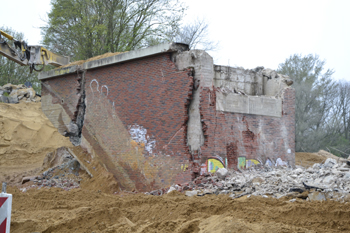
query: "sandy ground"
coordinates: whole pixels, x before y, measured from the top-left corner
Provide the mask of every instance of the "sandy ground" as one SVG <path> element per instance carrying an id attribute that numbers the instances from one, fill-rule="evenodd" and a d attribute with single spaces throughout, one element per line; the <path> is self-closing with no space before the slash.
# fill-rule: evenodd
<path id="1" fill-rule="evenodd" d="M 330 232 L 350 232 L 350 203 L 343 204 L 338 202 L 313 202 L 299 201 L 292 203 L 287 200 L 260 197 L 242 198 L 233 200 L 226 195 L 210 195 L 202 197 L 187 197 L 175 191 L 163 196 L 149 196 L 140 194 L 130 195 L 114 195 L 77 189 L 69 191 L 63 191 L 59 189 L 52 189 L 30 190 L 26 193 L 10 188 L 13 198 L 12 232 L 144 232 L 179 232 L 183 233 L 202 232 Z"/>
<path id="2" fill-rule="evenodd" d="M 9 183 L 17 183 L 21 181 L 23 176 L 29 176 L 38 173 L 42 168 L 43 161 L 47 153 L 51 152 L 57 148 L 64 146 L 68 147 L 72 145 L 68 139 L 60 135 L 55 127 L 54 127 L 41 110 L 41 103 L 35 103 L 31 102 L 27 103 L 23 102 L 18 104 L 8 104 L 0 103 L 0 182 L 5 181 Z"/>
<path id="3" fill-rule="evenodd" d="M 11 232 L 96 232 L 179 232 L 183 233 L 198 232 L 350 232 L 350 203 L 342 203 L 329 201 L 323 202 L 309 202 L 299 199 L 295 202 L 288 202 L 292 198 L 279 199 L 256 197 L 232 199 L 227 195 L 208 195 L 201 197 L 187 197 L 175 191 L 163 196 L 154 196 L 121 192 L 111 174 L 107 172 L 99 162 L 94 160 L 85 152 L 78 147 L 72 147 L 68 139 L 61 136 L 44 115 L 41 111 L 40 103 L 21 103 L 16 105 L 0 104 L 0 181 L 11 182 L 7 192 L 13 194 L 13 204 Z M 87 168 L 93 177 L 81 171 L 82 181 L 79 188 L 68 191 L 57 188 L 33 188 L 23 192 L 19 189 L 32 185 L 31 181 L 23 185 L 19 184 L 23 176 L 35 175 L 40 173 L 48 167 L 42 167 L 47 153 L 52 152 L 63 146 L 69 147 L 78 159 L 91 161 Z M 330 156 L 322 152 L 317 153 L 296 153 L 296 165 L 310 166 L 314 163 L 323 161 Z"/>
<path id="4" fill-rule="evenodd" d="M 338 157 L 326 151 L 322 150 L 320 150 L 320 151 L 316 153 L 298 152 L 295 155 L 295 164 L 301 166 L 305 167 L 309 167 L 316 163 L 321 163 L 325 162 L 327 158 L 332 158 L 337 160 L 338 162 L 341 161 L 345 160 L 345 159 Z"/>

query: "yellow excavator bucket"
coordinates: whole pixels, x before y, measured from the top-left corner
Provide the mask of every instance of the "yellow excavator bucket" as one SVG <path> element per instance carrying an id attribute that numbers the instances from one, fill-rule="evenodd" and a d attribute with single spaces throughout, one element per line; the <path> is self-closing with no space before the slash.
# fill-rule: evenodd
<path id="1" fill-rule="evenodd" d="M 65 65 L 69 63 L 69 57 L 58 55 L 52 52 L 41 46 L 29 46 L 23 41 L 18 41 L 12 36 L 3 31 L 0 30 L 0 54 L 17 63 L 23 66 L 30 66 L 31 70 L 41 71 L 45 65 L 49 64 L 57 67 Z M 2 36 L 14 42 L 15 48 L 9 45 L 5 39 Z M 41 69 L 36 68 L 37 65 L 42 65 Z"/>

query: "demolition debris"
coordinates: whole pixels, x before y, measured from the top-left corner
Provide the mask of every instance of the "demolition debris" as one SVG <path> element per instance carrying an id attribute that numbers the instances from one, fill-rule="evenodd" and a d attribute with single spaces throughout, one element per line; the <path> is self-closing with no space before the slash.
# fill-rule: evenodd
<path id="1" fill-rule="evenodd" d="M 252 196 L 261 196 L 267 198 L 278 198 L 287 197 L 292 203 L 297 199 L 301 199 L 313 201 L 316 200 L 322 201 L 327 200 L 346 201 L 350 201 L 350 169 L 349 162 L 342 160 L 339 162 L 332 158 L 328 158 L 323 164 L 317 163 L 311 167 L 307 168 L 300 166 L 293 168 L 285 166 L 272 167 L 268 166 L 257 166 L 246 170 L 236 171 L 229 171 L 225 168 L 221 168 L 214 174 L 206 174 L 197 178 L 193 181 L 182 185 L 173 185 L 167 190 L 157 190 L 146 194 L 160 195 L 174 191 L 185 192 L 186 196 L 202 196 L 212 194 L 227 194 L 234 198 L 238 198 L 244 196 L 248 198 Z"/>

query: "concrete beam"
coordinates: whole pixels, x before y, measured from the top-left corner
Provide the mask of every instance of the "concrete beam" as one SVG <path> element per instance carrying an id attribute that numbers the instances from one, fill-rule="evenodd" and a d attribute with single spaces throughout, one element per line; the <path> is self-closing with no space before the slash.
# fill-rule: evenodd
<path id="1" fill-rule="evenodd" d="M 233 93 L 225 94 L 217 92 L 217 96 L 216 100 L 217 102 L 216 106 L 216 110 L 221 111 L 239 113 L 251 114 L 256 115 L 260 115 L 276 117 L 282 117 L 282 99 L 278 98 L 271 97 L 265 96 L 252 96 L 236 94 Z"/>
<path id="2" fill-rule="evenodd" d="M 137 59 L 158 54 L 172 52 L 177 52 L 188 51 L 189 49 L 188 45 L 180 43 L 165 43 L 157 45 L 148 47 L 143 49 L 135 50 L 125 53 L 120 54 L 91 61 L 86 62 L 79 66 L 74 66 L 63 68 L 56 69 L 44 72 L 39 73 L 39 80 L 51 78 L 62 75 L 76 72 L 79 67 L 86 70 L 101 67 L 119 63 Z"/>

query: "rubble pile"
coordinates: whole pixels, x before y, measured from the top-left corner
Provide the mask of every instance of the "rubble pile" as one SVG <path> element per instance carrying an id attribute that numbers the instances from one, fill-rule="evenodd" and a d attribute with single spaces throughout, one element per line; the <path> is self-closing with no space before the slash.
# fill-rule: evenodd
<path id="1" fill-rule="evenodd" d="M 199 177 L 193 181 L 182 185 L 174 185 L 168 189 L 168 193 L 174 190 L 184 192 L 188 196 L 201 196 L 211 194 L 227 194 L 234 198 L 238 198 L 244 196 L 250 197 L 251 195 L 260 196 L 267 198 L 277 198 L 288 197 L 290 201 L 294 201 L 298 198 L 306 200 L 325 200 L 350 201 L 350 161 L 338 161 L 332 158 L 328 158 L 323 164 L 316 163 L 312 167 L 306 168 L 299 166 L 293 168 L 284 166 L 272 167 L 267 166 L 255 167 L 246 170 L 238 171 L 229 171 L 224 168 L 220 168 L 215 174 L 206 174 Z M 161 195 L 166 190 L 159 190 L 148 193 L 152 195 Z"/>
<path id="2" fill-rule="evenodd" d="M 28 189 L 35 188 L 39 189 L 45 187 L 49 188 L 54 187 L 61 188 L 67 191 L 71 189 L 80 187 L 80 183 L 82 179 L 79 174 L 80 170 L 80 165 L 78 161 L 74 158 L 70 158 L 69 161 L 64 163 L 60 165 L 49 169 L 38 176 L 28 177 L 23 177 L 22 183 L 31 182 L 23 188 L 20 189 L 24 192 L 28 190 Z"/>
<path id="3" fill-rule="evenodd" d="M 0 85 L 0 102 L 7 103 L 13 103 L 15 104 L 21 102 L 19 101 L 36 102 L 40 102 L 40 98 L 36 93 L 34 89 L 30 87 L 30 88 L 22 84 L 18 85 L 14 85 L 10 83 L 1 87 Z"/>

